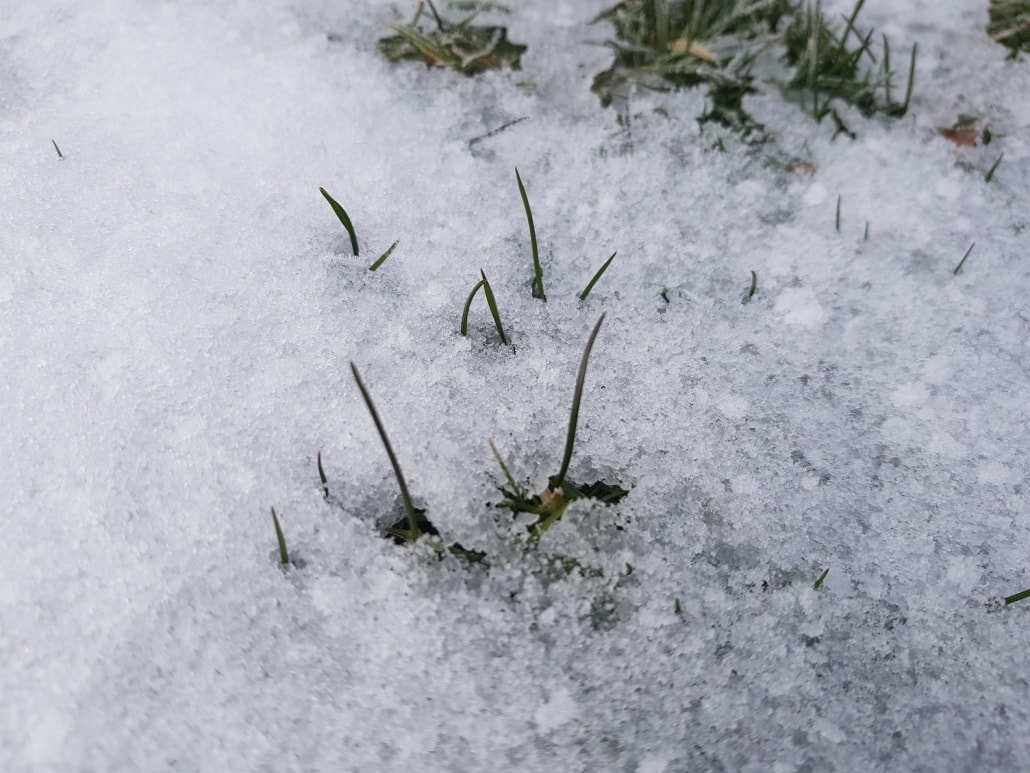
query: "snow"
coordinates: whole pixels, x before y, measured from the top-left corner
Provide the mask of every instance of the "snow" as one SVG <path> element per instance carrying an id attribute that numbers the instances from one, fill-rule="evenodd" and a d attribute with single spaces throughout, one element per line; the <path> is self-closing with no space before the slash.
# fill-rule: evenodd
<path id="1" fill-rule="evenodd" d="M 41 0 L 0 8 L 0 338 L 4 551 L 0 577 L 0 770 L 129 770 L 950 770 L 1030 768 L 1027 601 L 1000 607 L 999 598 L 1029 588 L 1027 206 L 1030 189 L 1030 68 L 985 39 L 986 3 L 868 1 L 860 22 L 888 33 L 897 53 L 919 43 L 914 109 L 901 121 L 846 116 L 858 139 L 836 138 L 767 88 L 747 104 L 774 137 L 759 148 L 697 126 L 702 95 L 636 93 L 627 128 L 588 91 L 591 77 L 608 64 L 596 2 L 517 0 L 507 21 L 511 39 L 529 44 L 522 71 L 465 77 L 383 60 L 374 43 L 415 6 L 382 1 L 102 0 L 83 5 Z M 633 487 L 617 508 L 577 501 L 534 548 L 493 503 L 503 478 L 486 442 L 493 439 L 515 475 L 540 490 L 560 462 L 578 358 L 601 311 L 608 312 L 590 362 L 571 477 Z M 490 554 L 487 568 L 380 538 L 400 511 L 396 483 L 349 370 L 354 360 L 377 403 L 415 498 L 448 540 Z M 473 305 L 468 338 L 457 334 L 461 308 L 481 269 L 489 276 L 512 347 L 500 346 L 481 294 Z M 531 298 L 529 242 L 513 167 L 526 183 L 540 237 L 547 303 Z M 936 133 L 963 112 L 983 117 L 996 138 L 988 147 L 958 148 Z M 358 258 L 317 189 L 322 185 L 350 212 L 360 239 Z M 296 565 L 280 570 L 269 509 L 277 508 Z M 575 296 L 613 250 L 620 253 L 584 303 Z M 324 501 L 314 459 L 321 450 L 332 497 Z M 366 267 L 397 239 L 397 250 L 375 274 Z M 472 145 L 468 141 L 525 115 L 529 118 Z M 558 556 L 597 571 L 562 571 Z M 753 269 L 759 291 L 744 304 Z M 1005 152 L 992 183 L 983 174 Z"/>

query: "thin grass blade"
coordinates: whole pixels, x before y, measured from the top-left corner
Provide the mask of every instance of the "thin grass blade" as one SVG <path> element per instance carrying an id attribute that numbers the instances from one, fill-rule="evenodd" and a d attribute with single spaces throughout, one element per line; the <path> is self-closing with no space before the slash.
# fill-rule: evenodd
<path id="1" fill-rule="evenodd" d="M 462 336 L 467 336 L 468 320 L 471 304 L 476 294 L 480 288 L 484 286 L 485 282 L 485 278 L 475 285 L 468 297 L 464 306 L 460 327 L 460 332 Z"/>
<path id="2" fill-rule="evenodd" d="M 616 250 L 595 274 L 588 284 L 579 296 L 580 300 L 585 300 L 593 288 L 594 286 L 604 273 L 617 255 L 617 251 Z"/>
<path id="3" fill-rule="evenodd" d="M 343 208 L 324 188 L 320 187 L 319 191 L 327 201 L 342 224 L 349 235 L 354 255 L 358 257 L 359 251 L 358 242 L 354 228 L 350 218 Z"/>
<path id="4" fill-rule="evenodd" d="M 543 274 L 539 256 L 538 245 L 534 222 L 526 190 L 517 168 L 515 170 L 519 189 L 526 215 L 531 239 L 531 248 L 534 266 L 534 278 L 532 288 L 532 294 L 534 298 L 538 298 L 546 302 L 546 297 L 543 285 Z"/>
<path id="5" fill-rule="evenodd" d="M 958 264 L 953 271 L 953 275 L 957 275 L 962 269 L 966 260 L 969 256 L 975 246 L 975 242 L 973 242 L 968 249 Z"/>
<path id="6" fill-rule="evenodd" d="M 497 449 L 493 441 L 489 440 L 489 445 L 494 456 L 502 470 L 506 479 L 514 494 L 521 500 L 526 499 L 526 492 L 515 480 L 509 469 Z"/>
<path id="7" fill-rule="evenodd" d="M 482 282 L 485 295 L 496 328 L 503 344 L 507 345 L 508 341 L 504 332 L 495 298 L 491 287 L 483 271 L 481 269 Z"/>
<path id="8" fill-rule="evenodd" d="M 589 357 L 606 314 L 603 313 L 596 324 L 589 338 L 580 363 L 572 406 L 564 454 L 561 467 L 555 481 L 553 488 L 557 489 L 561 487 L 570 464 L 573 451 L 579 412 L 585 380 Z"/>
<path id="9" fill-rule="evenodd" d="M 752 278 L 750 287 L 748 293 L 748 299 L 752 298 L 757 292 L 757 273 L 752 269 L 751 274 Z"/>
<path id="10" fill-rule="evenodd" d="M 279 549 L 281 562 L 284 566 L 290 562 L 285 540 L 275 509 L 272 506 L 271 512 Z"/>
<path id="11" fill-rule="evenodd" d="M 1030 597 L 1030 589 L 1028 589 L 1023 591 L 1004 598 L 1005 606 L 1022 600 Z"/>
<path id="12" fill-rule="evenodd" d="M 352 373 L 376 427 L 385 448 L 399 486 L 405 509 L 411 535 L 410 540 L 414 541 L 420 533 L 417 515 L 398 461 L 390 443 L 384 427 L 368 391 L 362 381 L 356 365 L 351 361 Z"/>
<path id="13" fill-rule="evenodd" d="M 320 450 L 317 454 L 317 467 L 321 483 L 322 483 L 324 495 L 325 500 L 329 498 L 329 491 L 327 483 L 327 477 L 324 471 L 321 458 L 321 454 Z"/>
<path id="14" fill-rule="evenodd" d="M 391 244 L 389 248 L 370 266 L 369 270 L 374 272 L 388 259 L 399 242 L 399 240 Z"/>
<path id="15" fill-rule="evenodd" d="M 58 145 L 54 139 L 52 137 L 52 143 L 55 150 L 59 158 L 63 159 L 64 157 Z"/>
<path id="16" fill-rule="evenodd" d="M 829 567 L 823 571 L 819 577 L 815 582 L 813 586 L 813 590 L 819 590 L 823 584 L 829 572 Z"/>
<path id="17" fill-rule="evenodd" d="M 995 172 L 1004 157 L 1004 153 L 1002 153 L 987 172 L 984 179 L 986 183 L 990 183 L 992 180 Z"/>

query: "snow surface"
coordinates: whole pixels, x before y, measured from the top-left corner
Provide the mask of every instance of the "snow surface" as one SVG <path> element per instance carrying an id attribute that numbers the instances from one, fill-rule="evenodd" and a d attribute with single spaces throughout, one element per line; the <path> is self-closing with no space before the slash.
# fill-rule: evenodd
<path id="1" fill-rule="evenodd" d="M 362 0 L 12 1 L 0 8 L 0 386 L 3 540 L 0 594 L 0 769 L 5 770 L 615 770 L 1025 770 L 1030 768 L 1029 601 L 1001 607 L 999 598 L 1030 587 L 1028 497 L 1030 65 L 985 39 L 986 1 L 869 0 L 860 22 L 889 34 L 901 70 L 911 43 L 920 45 L 913 111 L 900 121 L 845 114 L 858 139 L 836 138 L 767 88 L 747 104 L 773 138 L 755 149 L 696 123 L 704 95 L 635 93 L 628 129 L 588 91 L 592 75 L 607 66 L 607 26 L 588 23 L 605 2 L 514 0 L 509 36 L 530 46 L 521 70 L 472 78 L 383 60 L 375 42 L 415 4 Z M 495 439 L 516 475 L 538 487 L 558 468 L 579 353 L 602 310 L 608 313 L 591 361 L 571 476 L 633 486 L 617 509 L 576 502 L 534 550 L 493 504 L 502 478 L 486 442 Z M 414 495 L 448 539 L 491 554 L 488 569 L 382 540 L 380 529 L 399 513 L 396 483 L 351 376 L 356 361 L 387 425 Z M 490 278 L 513 346 L 499 345 L 481 295 L 474 304 L 469 338 L 458 335 L 460 309 L 482 267 Z M 540 235 L 548 303 L 531 298 L 529 244 L 513 171 L 526 181 Z M 963 112 L 983 117 L 996 138 L 988 147 L 958 148 L 935 132 Z M 318 188 L 323 185 L 350 211 L 362 243 L 356 259 Z M 276 507 L 298 566 L 279 570 L 269 508 Z M 585 303 L 575 297 L 612 250 L 620 254 Z M 549 560 L 558 555 L 604 572 L 566 575 Z M 324 502 L 314 462 L 321 449 L 333 497 Z M 376 274 L 366 267 L 396 239 L 396 252 Z M 524 115 L 529 118 L 479 143 L 469 141 Z M 977 243 L 961 274 L 951 272 L 971 242 Z M 1005 152 L 992 183 L 983 172 Z M 759 292 L 743 302 L 754 269 Z"/>

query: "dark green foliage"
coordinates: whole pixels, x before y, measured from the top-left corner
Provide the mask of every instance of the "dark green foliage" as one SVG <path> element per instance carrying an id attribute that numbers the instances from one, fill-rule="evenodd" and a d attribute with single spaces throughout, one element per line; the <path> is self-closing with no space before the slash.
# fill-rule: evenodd
<path id="1" fill-rule="evenodd" d="M 325 189 L 320 187 L 320 192 L 330 205 L 334 212 L 349 235 L 354 255 L 358 256 L 359 253 L 358 242 L 354 228 L 350 218 L 347 213 L 343 208 Z"/>
<path id="2" fill-rule="evenodd" d="M 988 34 L 992 40 L 1011 49 L 1013 58 L 1019 51 L 1030 52 L 1030 0 L 990 0 Z"/>
<path id="3" fill-rule="evenodd" d="M 379 50 L 392 61 L 409 60 L 422 61 L 428 66 L 450 67 L 468 76 L 507 65 L 513 69 L 519 69 L 521 56 L 526 50 L 526 46 L 509 42 L 506 27 L 473 25 L 473 21 L 482 10 L 504 11 L 503 7 L 487 3 L 463 5 L 471 13 L 459 22 L 451 22 L 441 17 L 431 0 L 421 1 L 411 24 L 394 26 L 395 35 L 379 40 Z M 424 28 L 421 24 L 426 4 L 430 8 L 432 23 Z"/>
<path id="4" fill-rule="evenodd" d="M 1028 589 L 1023 591 L 1009 596 L 1004 598 L 1004 604 L 1007 605 L 1023 600 L 1030 597 L 1030 589 Z"/>

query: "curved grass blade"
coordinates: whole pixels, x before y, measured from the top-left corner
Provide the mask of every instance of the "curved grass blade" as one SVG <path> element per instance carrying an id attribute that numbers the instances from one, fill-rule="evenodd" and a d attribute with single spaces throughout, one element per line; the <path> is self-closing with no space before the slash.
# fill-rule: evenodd
<path id="1" fill-rule="evenodd" d="M 461 321 L 460 330 L 461 336 L 467 336 L 468 320 L 470 308 L 475 295 L 481 287 L 483 287 L 485 283 L 485 276 L 484 279 L 476 284 L 469 295 L 464 306 Z"/>
<path id="2" fill-rule="evenodd" d="M 539 256 L 537 237 L 530 205 L 525 187 L 516 166 L 515 172 L 520 193 L 523 202 L 529 229 L 531 241 L 531 248 L 534 266 L 534 277 L 532 287 L 532 296 L 546 302 L 546 297 L 543 285 L 543 274 Z"/>
<path id="3" fill-rule="evenodd" d="M 607 269 L 617 254 L 616 250 L 595 274 L 588 284 L 579 296 L 580 300 L 585 300 L 597 282 Z"/>
<path id="4" fill-rule="evenodd" d="M 370 266 L 369 270 L 374 272 L 388 259 L 399 242 L 399 240 L 391 244 L 389 248 Z"/>
<path id="5" fill-rule="evenodd" d="M 490 285 L 483 271 L 481 270 L 482 283 L 487 302 L 497 330 L 503 344 L 507 345 L 508 341 L 504 332 L 495 298 Z"/>
<path id="6" fill-rule="evenodd" d="M 409 528 L 408 541 L 415 541 L 422 532 L 419 527 L 417 515 L 397 459 L 389 441 L 384 427 L 373 403 L 370 395 L 362 380 L 355 364 L 351 362 L 352 373 L 376 427 L 385 448 L 397 480 L 404 505 Z"/>
<path id="7" fill-rule="evenodd" d="M 357 237 L 352 223 L 347 213 L 342 207 L 324 188 L 320 187 L 319 191 L 330 205 L 336 215 L 345 228 L 349 235 L 354 255 L 358 257 L 359 251 Z"/>
<path id="8" fill-rule="evenodd" d="M 275 510 L 273 506 L 271 512 L 279 549 L 281 563 L 284 565 L 289 564 L 290 561 L 283 533 Z"/>
<path id="9" fill-rule="evenodd" d="M 323 487 L 324 497 L 327 501 L 330 495 L 327 483 L 327 478 L 322 465 L 321 454 L 320 450 L 317 454 L 317 467 L 320 479 Z"/>
<path id="10" fill-rule="evenodd" d="M 554 480 L 553 489 L 560 489 L 562 485 L 570 463 L 573 451 L 579 411 L 584 385 L 589 356 L 606 315 L 603 313 L 596 324 L 589 338 L 580 363 L 574 395 L 564 454 L 560 470 Z"/>
<path id="11" fill-rule="evenodd" d="M 757 274 L 753 269 L 751 272 L 752 278 L 750 287 L 747 295 L 748 299 L 752 298 L 757 292 Z"/>

